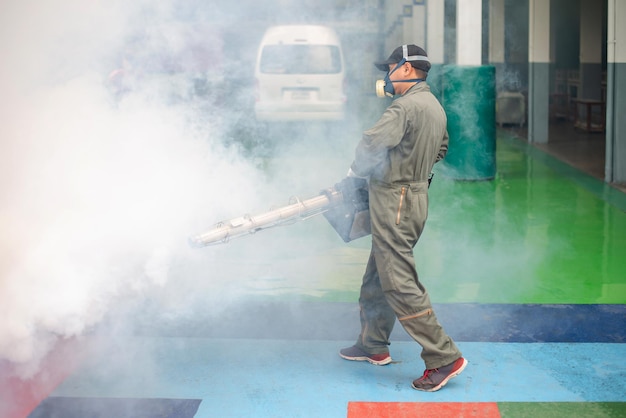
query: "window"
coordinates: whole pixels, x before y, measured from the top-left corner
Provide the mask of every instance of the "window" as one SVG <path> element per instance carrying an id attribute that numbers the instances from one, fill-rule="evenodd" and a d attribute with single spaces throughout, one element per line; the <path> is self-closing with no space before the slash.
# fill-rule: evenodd
<path id="1" fill-rule="evenodd" d="M 341 71 L 341 67 L 340 52 L 338 46 L 328 45 L 268 45 L 263 48 L 260 64 L 260 72 L 270 74 L 335 74 Z"/>

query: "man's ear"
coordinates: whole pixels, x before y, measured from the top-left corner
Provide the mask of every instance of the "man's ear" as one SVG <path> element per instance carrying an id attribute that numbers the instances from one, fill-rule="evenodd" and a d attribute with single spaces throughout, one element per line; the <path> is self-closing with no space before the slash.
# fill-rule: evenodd
<path id="1" fill-rule="evenodd" d="M 410 76 L 408 75 L 412 75 L 412 78 L 416 78 L 419 75 L 417 69 L 407 62 L 405 65 L 407 65 L 407 67 L 405 67 L 405 75 Z"/>

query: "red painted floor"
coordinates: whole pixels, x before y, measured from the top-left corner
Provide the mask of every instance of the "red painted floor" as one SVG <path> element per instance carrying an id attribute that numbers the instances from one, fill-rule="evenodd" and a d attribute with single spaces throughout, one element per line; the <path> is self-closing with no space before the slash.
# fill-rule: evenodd
<path id="1" fill-rule="evenodd" d="M 463 403 L 449 403 L 417 402 L 413 403 L 399 402 L 350 402 L 348 405 L 348 418 L 409 418 L 422 417 L 455 418 L 466 417 L 493 418 L 500 417 L 499 409 L 496 403 L 483 403 L 479 402 Z"/>
<path id="2" fill-rule="evenodd" d="M 28 416 L 37 406 L 43 400 L 75 370 L 82 360 L 80 346 L 74 339 L 58 341 L 54 349 L 43 359 L 38 372 L 32 376 L 17 377 L 21 374 L 12 363 L 0 362 L 0 418 L 23 418 Z"/>

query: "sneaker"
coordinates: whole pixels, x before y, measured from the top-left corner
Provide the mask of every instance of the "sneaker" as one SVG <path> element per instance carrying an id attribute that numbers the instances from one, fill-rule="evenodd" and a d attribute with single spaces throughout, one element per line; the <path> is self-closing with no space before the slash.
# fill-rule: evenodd
<path id="1" fill-rule="evenodd" d="M 413 381 L 412 386 L 415 389 L 430 392 L 436 391 L 442 388 L 451 378 L 455 377 L 461 373 L 467 365 L 467 360 L 462 357 L 454 362 L 446 366 L 436 369 L 427 369 L 422 377 Z"/>
<path id="2" fill-rule="evenodd" d="M 389 353 L 377 354 L 370 354 L 363 351 L 355 346 L 350 347 L 346 348 L 340 350 L 340 356 L 346 360 L 359 361 L 367 361 L 372 364 L 377 365 L 386 365 L 392 362 L 392 360 Z"/>

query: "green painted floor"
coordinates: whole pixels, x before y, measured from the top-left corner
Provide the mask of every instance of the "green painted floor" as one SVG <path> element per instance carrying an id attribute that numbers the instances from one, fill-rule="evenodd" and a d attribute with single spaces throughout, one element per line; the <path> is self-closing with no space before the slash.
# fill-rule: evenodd
<path id="1" fill-rule="evenodd" d="M 501 418 L 509 418 L 513 417 L 517 418 L 528 417 L 557 418 L 588 417 L 619 418 L 626 416 L 626 403 L 616 402 L 590 402 L 586 403 L 580 402 L 563 402 L 559 403 L 547 402 L 499 402 L 498 407 Z"/>
<path id="2" fill-rule="evenodd" d="M 420 278 L 426 285 L 435 303 L 473 302 L 477 303 L 598 304 L 626 304 L 626 195 L 501 131 L 497 141 L 497 175 L 494 181 L 458 181 L 447 178 L 437 171 L 430 192 L 430 212 L 426 228 L 415 249 L 415 258 Z M 292 225 L 264 231 L 220 248 L 220 257 L 229 267 L 229 272 L 245 283 L 244 290 L 249 294 L 332 301 L 357 301 L 361 277 L 369 254 L 370 241 L 368 237 L 345 244 L 321 215 Z M 241 254 L 246 254 L 246 264 L 241 264 Z"/>

